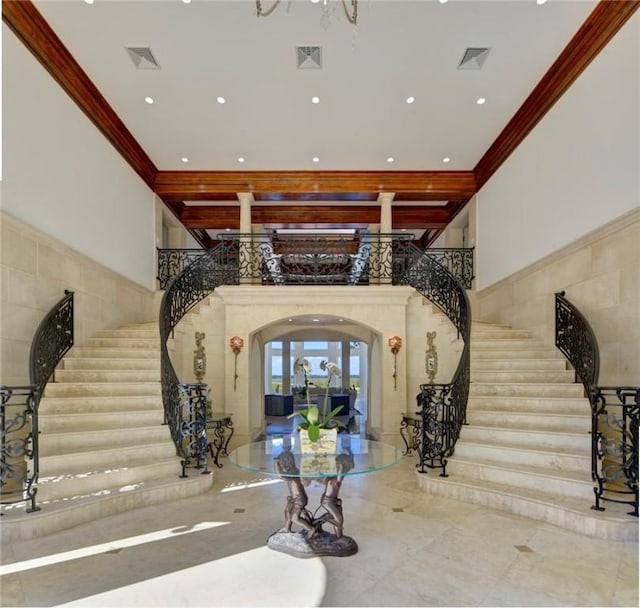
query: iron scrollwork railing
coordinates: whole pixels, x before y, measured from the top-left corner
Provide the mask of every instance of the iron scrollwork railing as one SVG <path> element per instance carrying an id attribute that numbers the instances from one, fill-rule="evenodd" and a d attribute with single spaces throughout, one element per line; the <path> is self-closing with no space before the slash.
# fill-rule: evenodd
<path id="1" fill-rule="evenodd" d="M 37 511 L 36 501 L 38 472 L 38 446 L 37 401 L 35 387 L 31 386 L 9 387 L 0 385 L 0 426 L 1 436 L 0 459 L 0 490 L 1 504 L 9 504 L 27 501 L 27 513 Z"/>
<path id="2" fill-rule="evenodd" d="M 398 284 L 414 262 L 417 250 L 410 235 L 361 233 L 354 235 L 311 235 L 219 234 L 218 261 L 228 274 L 225 282 L 234 284 L 238 281 L 274 285 L 305 285 L 322 284 L 360 285 L 380 282 Z M 471 288 L 473 277 L 473 249 L 428 249 L 423 251 L 450 271 L 467 289 Z M 172 279 L 195 259 L 205 254 L 206 250 L 186 249 L 160 249 L 158 253 L 158 277 L 160 289 L 164 289 Z"/>
<path id="3" fill-rule="evenodd" d="M 565 291 L 555 293 L 555 345 L 565 356 L 575 370 L 576 378 L 584 385 L 586 394 L 589 394 L 590 387 L 597 385 L 599 373 L 599 353 L 598 344 L 594 333 L 589 323 L 579 310 L 565 297 Z"/>
<path id="4" fill-rule="evenodd" d="M 459 362 L 451 382 L 438 384 L 434 383 L 422 384 L 417 399 L 418 410 L 416 414 L 421 418 L 421 437 L 418 445 L 419 461 L 417 465 L 421 473 L 426 473 L 425 467 L 442 469 L 441 476 L 446 476 L 447 459 L 452 455 L 463 424 L 465 424 L 470 378 L 470 347 L 471 313 L 469 301 L 464 287 L 446 268 L 426 253 L 415 248 L 412 264 L 403 277 L 403 282 L 413 287 L 443 311 L 457 329 L 458 337 L 462 339 L 464 344 Z"/>
<path id="5" fill-rule="evenodd" d="M 638 517 L 639 496 L 638 481 L 638 437 L 640 402 L 640 387 L 591 387 L 590 400 L 592 412 L 592 476 L 597 485 L 594 489 L 595 497 L 594 510 L 604 510 L 599 502 L 607 501 L 631 505 L 632 511 L 628 514 Z"/>
<path id="6" fill-rule="evenodd" d="M 57 366 L 63 357 L 74 344 L 74 325 L 73 321 L 74 293 L 65 289 L 65 295 L 49 312 L 41 322 L 34 335 L 31 346 L 29 361 L 30 383 L 36 387 L 36 398 L 39 400 L 49 379 L 54 375 Z"/>
<path id="7" fill-rule="evenodd" d="M 195 467 L 199 469 L 204 467 L 203 475 L 209 473 L 207 462 L 208 443 L 207 432 L 207 385 L 203 383 L 179 384 L 180 402 L 178 408 L 179 421 L 178 426 L 181 437 L 181 444 L 184 449 L 184 458 L 182 462 L 182 477 L 187 477 L 186 469 L 195 459 Z"/>
<path id="8" fill-rule="evenodd" d="M 591 474 L 594 482 L 595 510 L 604 510 L 601 501 L 607 501 L 632 505 L 631 515 L 638 516 L 639 501 L 638 492 L 638 436 L 640 387 L 597 387 L 599 374 L 599 350 L 594 331 L 584 316 L 565 296 L 565 292 L 555 293 L 555 343 L 574 369 L 577 381 L 582 383 L 590 402 L 592 424 L 591 437 Z"/>
<path id="9" fill-rule="evenodd" d="M 235 273 L 225 262 L 225 249 L 222 245 L 206 252 L 195 259 L 178 275 L 169 284 L 161 301 L 159 321 L 161 357 L 161 380 L 165 422 L 169 427 L 170 433 L 178 454 L 182 458 L 183 477 L 187 466 L 195 459 L 198 466 L 202 461 L 206 462 L 207 444 L 201 440 L 201 424 L 203 422 L 206 436 L 206 384 L 199 385 L 204 394 L 205 412 L 198 407 L 199 399 L 194 395 L 195 401 L 190 405 L 185 399 L 189 393 L 188 385 L 181 384 L 172 363 L 167 344 L 175 328 L 184 315 L 206 297 L 217 287 L 223 284 L 238 284 L 237 264 Z M 186 411 L 188 424 L 184 426 Z"/>
<path id="10" fill-rule="evenodd" d="M 36 329 L 31 346 L 29 360 L 30 386 L 0 386 L 1 407 L 0 418 L 1 433 L 0 456 L 0 481 L 2 504 L 6 504 L 27 501 L 27 512 L 40 510 L 36 505 L 37 483 L 39 475 L 38 422 L 38 413 L 39 403 L 47 383 L 54 374 L 58 364 L 74 343 L 73 292 L 65 290 L 65 296 L 53 306 Z"/>

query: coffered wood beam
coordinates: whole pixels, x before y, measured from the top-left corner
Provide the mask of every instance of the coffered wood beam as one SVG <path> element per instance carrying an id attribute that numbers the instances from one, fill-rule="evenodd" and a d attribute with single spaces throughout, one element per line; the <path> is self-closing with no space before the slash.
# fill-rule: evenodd
<path id="1" fill-rule="evenodd" d="M 357 201 L 359 193 L 367 196 L 365 200 L 376 199 L 379 192 L 396 192 L 395 200 L 401 200 L 403 192 L 412 195 L 412 200 L 433 201 L 455 199 L 469 199 L 476 191 L 473 173 L 468 171 L 250 171 L 158 171 L 154 190 L 164 201 L 179 200 L 235 200 L 237 192 L 252 192 L 258 201 L 262 195 L 269 201 L 269 195 L 285 196 L 289 199 L 294 198 L 338 196 L 347 200 L 350 195 Z"/>
<path id="2" fill-rule="evenodd" d="M 513 117 L 507 124 L 477 164 L 473 171 L 478 191 L 483 186 L 558 100 L 640 6 L 640 0 L 601 0 Z"/>
<path id="3" fill-rule="evenodd" d="M 157 169 L 151 160 L 100 92 L 79 65 L 30 0 L 17 1 L 3 0 L 2 5 L 3 20 L 27 48 L 86 115 L 150 188 L 153 188 Z"/>

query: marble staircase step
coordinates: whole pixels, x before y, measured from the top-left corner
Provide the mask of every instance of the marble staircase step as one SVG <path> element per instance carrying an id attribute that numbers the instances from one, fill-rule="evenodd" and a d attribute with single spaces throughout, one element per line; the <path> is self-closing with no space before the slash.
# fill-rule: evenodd
<path id="1" fill-rule="evenodd" d="M 68 370 L 154 370 L 160 370 L 160 361 L 159 354 L 157 358 L 100 358 L 96 357 L 90 358 L 73 357 L 69 358 L 65 357 L 62 363 L 61 369 Z"/>
<path id="2" fill-rule="evenodd" d="M 589 433 L 591 429 L 591 418 L 589 414 L 580 415 L 570 414 L 561 414 L 535 411 L 531 412 L 476 410 L 467 408 L 467 421 L 470 426 L 530 429 L 556 431 L 568 433 Z"/>
<path id="3" fill-rule="evenodd" d="M 519 465 L 525 465 L 543 468 L 550 470 L 583 472 L 590 471 L 591 463 L 590 451 L 570 449 L 563 446 L 552 448 L 539 446 L 531 447 L 525 447 L 519 444 L 510 444 L 506 443 L 494 444 L 482 441 L 467 441 L 460 441 L 456 444 L 454 457 L 449 461 L 459 457 L 468 460 L 485 460 L 500 463 L 506 466 Z"/>
<path id="4" fill-rule="evenodd" d="M 88 451 L 81 451 L 70 453 L 44 456 L 40 457 L 40 471 L 43 476 L 49 476 L 75 472 L 79 470 L 91 470 L 97 468 L 115 468 L 131 466 L 131 462 L 137 462 L 142 453 L 151 462 L 158 461 L 176 456 L 176 450 L 172 443 L 163 441 L 154 443 L 150 442 L 145 444 L 142 449 L 140 445 L 109 447 Z"/>
<path id="5" fill-rule="evenodd" d="M 42 474 L 38 481 L 38 502 L 44 502 L 56 499 L 86 495 L 98 492 L 103 492 L 111 488 L 115 489 L 130 486 L 135 487 L 144 482 L 162 477 L 170 478 L 172 475 L 178 477 L 181 473 L 181 464 L 177 457 L 152 462 L 142 461 L 131 463 L 124 467 L 116 467 L 81 469 L 63 474 L 58 474 L 48 477 Z"/>
<path id="6" fill-rule="evenodd" d="M 573 383 L 576 374 L 571 370 L 485 370 L 471 369 L 471 382 L 488 383 Z"/>
<path id="7" fill-rule="evenodd" d="M 108 411 L 101 413 L 84 413 L 49 415 L 40 413 L 38 426 L 41 433 L 81 432 L 87 430 L 126 429 L 133 427 L 148 427 L 156 425 L 162 425 L 164 421 L 164 413 L 161 408 L 142 410 L 129 410 L 125 412 Z"/>
<path id="8" fill-rule="evenodd" d="M 472 323 L 471 336 L 472 341 L 479 340 L 508 339 L 527 339 L 532 338 L 531 332 L 524 330 L 520 330 L 505 328 L 481 328 L 475 327 Z"/>
<path id="9" fill-rule="evenodd" d="M 490 350 L 494 349 L 505 350 L 509 350 L 547 348 L 542 340 L 537 338 L 471 338 L 471 348 L 475 350 Z"/>
<path id="10" fill-rule="evenodd" d="M 159 343 L 152 348 L 140 349 L 130 349 L 126 347 L 98 347 L 74 346 L 65 357 L 63 361 L 66 362 L 70 359 L 79 358 L 87 358 L 126 359 L 130 359 L 137 360 L 141 358 L 159 360 L 160 356 L 160 346 Z"/>
<path id="11" fill-rule="evenodd" d="M 467 412 L 482 411 L 487 410 L 505 412 L 530 412 L 563 414 L 581 416 L 585 415 L 590 416 L 590 406 L 588 400 L 583 397 L 563 397 L 551 396 L 540 398 L 536 397 L 485 395 L 471 395 L 468 401 Z"/>
<path id="12" fill-rule="evenodd" d="M 128 369 L 106 370 L 85 369 L 81 370 L 60 369 L 56 371 L 56 382 L 61 383 L 105 383 L 160 382 L 160 374 L 159 370 L 137 370 Z"/>
<path id="13" fill-rule="evenodd" d="M 161 395 L 161 385 L 159 381 L 157 382 L 135 382 L 87 383 L 82 382 L 78 383 L 67 382 L 61 383 L 49 383 L 44 391 L 45 396 L 57 397 L 66 396 L 71 397 L 76 396 L 112 396 L 157 395 Z"/>
<path id="14" fill-rule="evenodd" d="M 41 456 L 58 455 L 111 447 L 130 446 L 136 446 L 142 449 L 145 444 L 166 441 L 170 441 L 168 426 L 159 424 L 154 426 L 123 429 L 115 433 L 113 429 L 102 430 L 61 432 L 42 434 L 39 441 L 40 452 Z"/>
<path id="15" fill-rule="evenodd" d="M 93 334 L 92 338 L 117 338 L 134 339 L 155 340 L 159 340 L 159 328 L 156 323 L 156 327 L 144 328 L 120 328 L 116 329 L 102 330 Z"/>
<path id="16" fill-rule="evenodd" d="M 578 452 L 590 453 L 591 445 L 591 437 L 589 433 L 571 433 L 530 428 L 522 429 L 516 428 L 469 425 L 463 427 L 461 434 L 462 441 L 481 442 L 488 442 L 494 445 L 501 445 L 505 444 L 516 445 L 531 449 L 542 448 L 568 450 Z"/>
<path id="17" fill-rule="evenodd" d="M 0 537 L 3 542 L 38 538 L 100 518 L 142 507 L 161 504 L 202 494 L 211 488 L 214 474 L 203 475 L 190 469 L 188 478 L 180 478 L 175 474 L 137 483 L 135 487 L 127 486 L 119 487 L 67 499 L 56 499 L 42 504 L 40 511 L 26 514 L 24 505 L 9 505 L 3 509 L 2 526 L 0 526 Z"/>
<path id="18" fill-rule="evenodd" d="M 136 338 L 130 338 L 110 337 L 106 338 L 92 337 L 85 341 L 85 346 L 92 347 L 121 348 L 134 350 L 159 348 L 159 337 L 146 339 Z"/>
<path id="19" fill-rule="evenodd" d="M 469 394 L 474 396 L 481 395 L 537 397 L 541 398 L 546 397 L 581 397 L 583 393 L 583 389 L 582 385 L 565 383 L 504 383 L 476 382 L 472 381 L 470 385 Z"/>
<path id="20" fill-rule="evenodd" d="M 558 352 L 553 349 L 539 346 L 531 347 L 510 348 L 509 346 L 502 344 L 502 347 L 497 346 L 490 348 L 478 348 L 473 341 L 471 344 L 470 359 L 472 363 L 480 360 L 495 359 L 503 360 L 506 359 L 551 359 L 560 358 Z"/>
<path id="21" fill-rule="evenodd" d="M 471 370 L 472 374 L 477 371 L 487 371 L 491 370 L 502 371 L 510 371 L 521 370 L 525 371 L 542 370 L 565 371 L 567 367 L 564 360 L 553 358 L 541 358 L 541 359 L 527 358 L 523 359 L 509 358 L 507 359 L 476 359 L 471 362 Z"/>
<path id="22" fill-rule="evenodd" d="M 469 480 L 493 482 L 524 489 L 557 494 L 561 496 L 580 498 L 588 502 L 594 499 L 594 485 L 587 471 L 580 472 L 574 471 L 553 471 L 543 468 L 524 465 L 507 465 L 486 460 L 466 460 L 461 457 L 450 461 L 446 471 L 450 476 Z"/>
<path id="23" fill-rule="evenodd" d="M 134 411 L 138 412 L 144 410 L 162 410 L 162 397 L 159 395 L 119 396 L 110 395 L 102 396 L 58 397 L 44 396 L 39 405 L 39 415 L 63 415 L 101 413 L 101 412 L 126 413 Z"/>
<path id="24" fill-rule="evenodd" d="M 416 473 L 417 484 L 424 491 L 436 495 L 481 505 L 524 516 L 592 537 L 612 540 L 629 541 L 637 540 L 638 532 L 638 520 L 626 514 L 630 507 L 609 502 L 604 512 L 592 510 L 593 501 L 571 497 L 562 496 L 557 493 L 520 488 L 507 484 L 449 476 L 444 478 L 431 471 L 427 474 Z"/>

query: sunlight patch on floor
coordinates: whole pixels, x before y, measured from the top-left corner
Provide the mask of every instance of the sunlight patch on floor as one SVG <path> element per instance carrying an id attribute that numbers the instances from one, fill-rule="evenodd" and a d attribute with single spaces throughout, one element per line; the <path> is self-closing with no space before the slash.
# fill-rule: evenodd
<path id="1" fill-rule="evenodd" d="M 89 556 L 144 544 L 175 537 L 179 535 L 188 534 L 230 524 L 232 522 L 201 522 L 194 525 L 176 527 L 121 539 L 73 550 L 0 566 L 0 575 L 4 575 L 60 563 Z"/>
<path id="2" fill-rule="evenodd" d="M 220 490 L 221 493 L 263 486 L 279 483 L 283 483 L 281 479 L 262 479 L 254 481 L 246 482 L 240 482 L 229 484 Z"/>
<path id="3" fill-rule="evenodd" d="M 326 583 L 326 570 L 321 558 L 300 559 L 261 547 L 129 585 L 91 596 L 78 599 L 58 606 L 104 607 L 109 606 L 145 606 L 181 608 L 231 606 L 292 606 L 303 607 L 320 605 L 324 595 Z"/>

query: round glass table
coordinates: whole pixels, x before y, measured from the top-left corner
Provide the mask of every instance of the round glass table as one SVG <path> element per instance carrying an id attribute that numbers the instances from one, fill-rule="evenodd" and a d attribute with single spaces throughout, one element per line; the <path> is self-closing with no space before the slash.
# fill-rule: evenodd
<path id="1" fill-rule="evenodd" d="M 403 457 L 402 451 L 393 446 L 379 442 L 367 440 L 346 433 L 338 434 L 335 452 L 301 453 L 298 434 L 275 436 L 267 440 L 243 445 L 232 451 L 229 456 L 230 462 L 245 470 L 279 478 L 286 482 L 288 492 L 285 509 L 285 526 L 268 538 L 267 545 L 272 549 L 300 557 L 311 557 L 320 555 L 347 556 L 355 554 L 358 549 L 354 539 L 343 534 L 343 524 L 342 501 L 339 494 L 344 479 L 349 476 L 370 473 L 393 466 Z M 307 508 L 309 501 L 305 487 L 314 479 L 322 482 L 323 488 L 319 506 L 312 512 Z M 322 526 L 332 526 L 333 532 L 324 531 Z"/>

